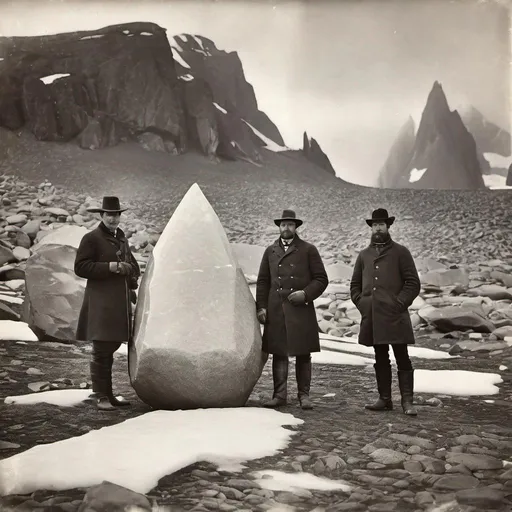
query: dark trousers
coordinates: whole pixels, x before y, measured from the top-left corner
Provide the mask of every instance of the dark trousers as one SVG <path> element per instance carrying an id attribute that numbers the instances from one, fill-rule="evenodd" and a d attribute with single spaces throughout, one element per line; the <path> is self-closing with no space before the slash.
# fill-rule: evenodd
<path id="1" fill-rule="evenodd" d="M 289 358 L 286 356 L 273 355 L 272 368 L 274 387 L 274 397 L 287 400 L 287 385 Z M 296 378 L 299 398 L 305 396 L 309 396 L 311 379 L 311 353 L 296 356 Z"/>
<path id="2" fill-rule="evenodd" d="M 92 390 L 99 395 L 103 395 L 107 396 L 112 395 L 112 369 L 114 358 L 114 353 L 121 346 L 121 342 L 103 341 L 93 341 L 92 360 L 90 364 L 90 369 L 92 385 Z"/>
<path id="3" fill-rule="evenodd" d="M 408 352 L 408 346 L 405 344 L 391 344 L 394 353 L 398 370 L 409 371 L 413 369 L 411 361 Z M 384 344 L 382 345 L 374 345 L 375 359 L 376 366 L 381 367 L 390 367 L 389 350 L 389 344 Z"/>

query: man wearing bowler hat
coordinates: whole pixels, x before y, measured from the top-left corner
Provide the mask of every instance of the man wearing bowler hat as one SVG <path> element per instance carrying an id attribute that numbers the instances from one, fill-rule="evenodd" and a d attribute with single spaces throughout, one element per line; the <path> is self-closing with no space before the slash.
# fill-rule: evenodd
<path id="1" fill-rule="evenodd" d="M 116 399 L 112 389 L 112 370 L 114 353 L 124 341 L 129 341 L 132 334 L 132 318 L 131 303 L 135 303 L 135 292 L 140 274 L 139 266 L 132 254 L 124 232 L 119 227 L 121 213 L 127 209 L 121 207 L 118 197 L 105 195 L 101 208 L 88 208 L 90 212 L 100 213 L 101 221 L 97 227 L 83 237 L 77 251 L 74 268 L 76 274 L 81 277 L 87 279 L 84 298 L 79 317 L 76 336 L 78 340 L 92 341 L 93 347 L 90 369 L 92 384 L 92 389 L 95 394 L 98 410 L 114 410 L 115 407 L 129 405 L 128 401 Z"/>
<path id="2" fill-rule="evenodd" d="M 299 403 L 303 409 L 309 409 L 313 407 L 309 397 L 311 378 L 311 352 L 320 352 L 318 325 L 313 301 L 323 293 L 328 284 L 328 278 L 320 254 L 314 245 L 301 239 L 295 231 L 304 222 L 297 218 L 294 210 L 284 210 L 281 218 L 273 220 L 280 230 L 280 237 L 265 250 L 260 266 L 257 282 L 256 303 L 258 320 L 264 325 L 263 340 L 263 351 L 273 355 L 272 368 L 274 387 L 273 398 L 263 406 L 273 408 L 287 405 L 287 387 L 289 356 L 296 356 L 296 377 Z"/>
<path id="3" fill-rule="evenodd" d="M 377 411 L 391 410 L 393 408 L 391 391 L 392 373 L 389 357 L 389 344 L 392 348 L 396 359 L 399 389 L 401 393 L 401 405 L 405 414 L 414 416 L 418 413 L 413 406 L 414 371 L 408 353 L 408 345 L 415 343 L 414 335 L 408 309 L 420 291 L 420 281 L 412 255 L 406 247 L 393 241 L 389 233 L 389 227 L 394 223 L 395 217 L 389 216 L 387 210 L 380 208 L 373 211 L 371 219 L 366 219 L 366 223 L 371 227 L 371 238 L 370 245 L 359 253 L 356 261 L 350 286 L 351 299 L 361 313 L 359 343 L 368 346 L 373 346 L 375 354 L 375 362 L 374 366 L 379 397 L 375 403 L 366 405 L 366 409 Z"/>

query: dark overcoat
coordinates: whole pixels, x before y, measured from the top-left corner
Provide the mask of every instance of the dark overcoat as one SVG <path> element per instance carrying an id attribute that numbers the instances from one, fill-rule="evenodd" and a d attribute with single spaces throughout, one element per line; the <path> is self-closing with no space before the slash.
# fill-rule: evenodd
<path id="1" fill-rule="evenodd" d="M 318 325 L 313 300 L 321 296 L 328 284 L 328 278 L 320 255 L 316 247 L 296 236 L 286 252 L 278 239 L 265 250 L 260 266 L 257 282 L 256 299 L 256 309 L 266 308 L 267 318 L 264 326 L 262 350 L 270 354 L 285 356 L 298 356 L 320 351 Z M 294 306 L 286 299 L 292 292 L 302 289 L 306 295 L 306 304 Z"/>
<path id="2" fill-rule="evenodd" d="M 75 261 L 74 270 L 77 275 L 87 280 L 83 302 L 79 317 L 76 336 L 77 340 L 96 341 L 114 341 L 119 342 L 128 341 L 131 335 L 132 327 L 132 316 L 130 296 L 131 291 L 137 288 L 137 280 L 140 275 L 140 268 L 131 251 L 124 232 L 118 228 L 115 237 L 108 229 L 102 221 L 97 228 L 84 235 L 78 248 Z M 131 277 L 109 272 L 109 262 L 125 261 L 131 264 L 135 270 Z"/>
<path id="3" fill-rule="evenodd" d="M 362 315 L 360 326 L 359 343 L 368 346 L 384 344 L 415 344 L 414 335 L 408 308 L 419 294 L 421 286 L 417 270 L 412 255 L 406 247 L 391 240 L 381 248 L 380 255 L 372 244 L 360 252 L 356 260 L 350 285 L 351 299 Z"/>

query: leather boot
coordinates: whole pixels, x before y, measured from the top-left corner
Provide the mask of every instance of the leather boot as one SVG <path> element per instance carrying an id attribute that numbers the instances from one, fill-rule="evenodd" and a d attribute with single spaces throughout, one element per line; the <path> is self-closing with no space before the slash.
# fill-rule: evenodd
<path id="1" fill-rule="evenodd" d="M 112 370 L 114 358 L 113 354 L 110 354 L 108 360 L 108 373 L 106 369 L 106 377 L 108 385 L 107 388 L 107 395 L 111 405 L 116 407 L 121 406 L 129 406 L 130 402 L 122 398 L 121 400 L 117 399 L 114 395 L 112 387 Z"/>
<path id="2" fill-rule="evenodd" d="M 375 411 L 393 410 L 391 390 L 392 374 L 391 365 L 379 366 L 374 364 L 377 386 L 379 397 L 375 403 L 365 405 L 365 409 Z"/>
<path id="3" fill-rule="evenodd" d="M 273 356 L 272 367 L 272 371 L 274 386 L 273 398 L 262 405 L 267 408 L 274 408 L 287 405 L 287 383 L 289 362 L 288 357 L 280 357 Z"/>
<path id="4" fill-rule="evenodd" d="M 313 409 L 313 405 L 309 397 L 311 378 L 312 371 L 312 367 L 311 360 L 304 361 L 297 357 L 296 366 L 296 375 L 298 394 L 298 398 L 300 405 L 302 409 L 307 410 Z"/>
<path id="5" fill-rule="evenodd" d="M 94 360 L 90 362 L 90 371 L 92 384 L 93 396 L 96 402 L 97 409 L 105 411 L 112 411 L 116 409 L 112 406 L 108 397 L 108 383 L 105 377 L 105 366 L 99 362 Z"/>
<path id="6" fill-rule="evenodd" d="M 414 393 L 413 395 L 414 385 L 414 370 L 398 370 L 398 377 L 399 387 L 401 394 L 401 403 L 403 410 L 404 414 L 412 416 L 417 416 L 417 411 L 413 405 L 413 401 Z"/>

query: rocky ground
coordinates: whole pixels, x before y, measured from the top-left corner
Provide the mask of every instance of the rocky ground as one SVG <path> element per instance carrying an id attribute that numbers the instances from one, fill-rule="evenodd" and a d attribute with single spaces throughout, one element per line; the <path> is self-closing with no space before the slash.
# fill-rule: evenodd
<path id="1" fill-rule="evenodd" d="M 335 511 L 410 511 L 433 510 L 456 511 L 510 510 L 512 503 L 512 464 L 502 465 L 504 460 L 512 461 L 512 373 L 509 369 L 502 373 L 499 396 L 481 397 L 418 396 L 419 415 L 415 418 L 403 415 L 398 405 L 393 412 L 372 413 L 363 409 L 363 404 L 375 397 L 373 376 L 370 370 L 352 366 L 315 365 L 312 392 L 315 410 L 303 411 L 296 405 L 294 378 L 289 381 L 290 404 L 281 410 L 306 420 L 301 426 L 289 427 L 296 431 L 289 446 L 278 455 L 250 462 L 241 474 L 219 471 L 208 463 L 198 463 L 163 478 L 148 495 L 149 500 L 168 510 L 267 510 L 286 504 L 294 510 Z M 99 413 L 91 403 L 69 408 L 41 404 L 24 406 L 0 404 L 0 413 L 2 418 L 0 455 L 7 457 L 40 443 L 49 443 L 75 436 L 145 413 L 150 409 L 138 399 L 131 388 L 126 373 L 126 356 L 118 355 L 114 367 L 114 380 L 117 391 L 133 401 L 134 406 L 111 414 Z M 38 381 L 54 388 L 77 387 L 88 382 L 89 346 L 82 344 L 76 346 L 51 343 L 38 343 L 28 346 L 14 342 L 2 342 L 0 353 L 4 377 L 0 384 L 0 395 L 7 396 L 30 393 L 29 383 Z M 291 472 L 302 471 L 345 482 L 352 487 L 349 492 L 300 490 L 292 492 L 262 489 L 254 480 L 253 471 L 268 470 Z M 29 495 L 4 497 L 0 501 L 1 510 L 45 510 L 74 512 L 78 509 L 88 489 L 75 489 L 67 491 L 38 491 Z M 456 369 L 496 372 L 503 359 L 481 353 L 457 360 Z M 247 405 L 257 406 L 272 393 L 270 367 L 269 362 Z M 430 369 L 453 369 L 454 361 L 414 361 L 415 366 Z M 394 401 L 399 402 L 399 392 L 394 382 Z M 512 369 L 512 359 L 509 354 L 508 363 Z"/>
<path id="2" fill-rule="evenodd" d="M 242 475 L 219 472 L 207 464 L 197 464 L 162 479 L 148 497 L 160 506 L 168 505 L 173 510 L 268 510 L 281 504 L 300 510 L 412 510 L 475 511 L 480 510 L 511 510 L 512 471 L 500 461 L 512 459 L 512 350 L 511 346 L 512 313 L 512 241 L 509 216 L 512 195 L 507 191 L 456 192 L 430 191 L 393 191 L 337 186 L 334 178 L 317 179 L 298 169 L 295 184 L 291 168 L 279 180 L 270 174 L 288 157 L 280 155 L 263 170 L 251 166 L 252 175 L 214 166 L 211 174 L 174 169 L 167 176 L 157 173 L 147 184 L 133 167 L 118 181 L 108 174 L 84 176 L 83 187 L 95 196 L 82 195 L 65 171 L 53 174 L 52 183 L 35 181 L 36 172 L 22 178 L 5 175 L 1 179 L 0 268 L 0 318 L 17 320 L 22 312 L 25 262 L 45 235 L 63 225 L 93 226 L 99 221 L 84 209 L 99 200 L 105 191 L 115 190 L 133 209 L 123 217 L 123 224 L 142 268 L 168 218 L 189 186 L 197 180 L 218 213 L 231 241 L 265 245 L 277 236 L 271 218 L 290 205 L 307 219 L 303 236 L 317 244 L 327 265 L 340 274 L 316 305 L 320 328 L 331 335 L 357 335 L 359 316 L 348 298 L 347 277 L 357 251 L 366 245 L 368 234 L 364 219 L 376 205 L 387 207 L 398 219 L 392 235 L 410 247 L 422 276 L 422 293 L 410 309 L 419 345 L 461 355 L 457 361 L 420 361 L 423 369 L 460 369 L 499 372 L 503 379 L 498 396 L 462 398 L 432 395 L 417 396 L 420 412 L 418 418 L 406 418 L 399 409 L 386 414 L 370 414 L 361 405 L 375 396 L 373 374 L 360 367 L 316 365 L 313 385 L 314 411 L 304 412 L 293 404 L 283 409 L 307 421 L 298 427 L 289 447 L 277 456 L 251 462 Z M 0 457 L 5 458 L 37 444 L 64 439 L 147 412 L 147 406 L 137 400 L 127 381 L 125 356 L 118 357 L 114 377 L 119 390 L 135 402 L 134 407 L 108 416 L 100 414 L 89 404 L 69 409 L 42 404 L 31 406 L 0 405 Z M 88 346 L 79 344 L 31 343 L 30 348 L 13 340 L 0 342 L 0 393 L 2 397 L 61 387 L 88 386 Z M 261 469 L 302 470 L 334 479 L 343 479 L 352 486 L 351 492 L 273 491 L 259 488 L 249 473 Z M 86 489 L 61 492 L 39 491 L 29 496 L 8 496 L 0 500 L 1 510 L 78 510 Z M 248 405 L 257 405 L 272 392 L 268 363 Z M 290 200 L 281 207 L 283 196 Z"/>

